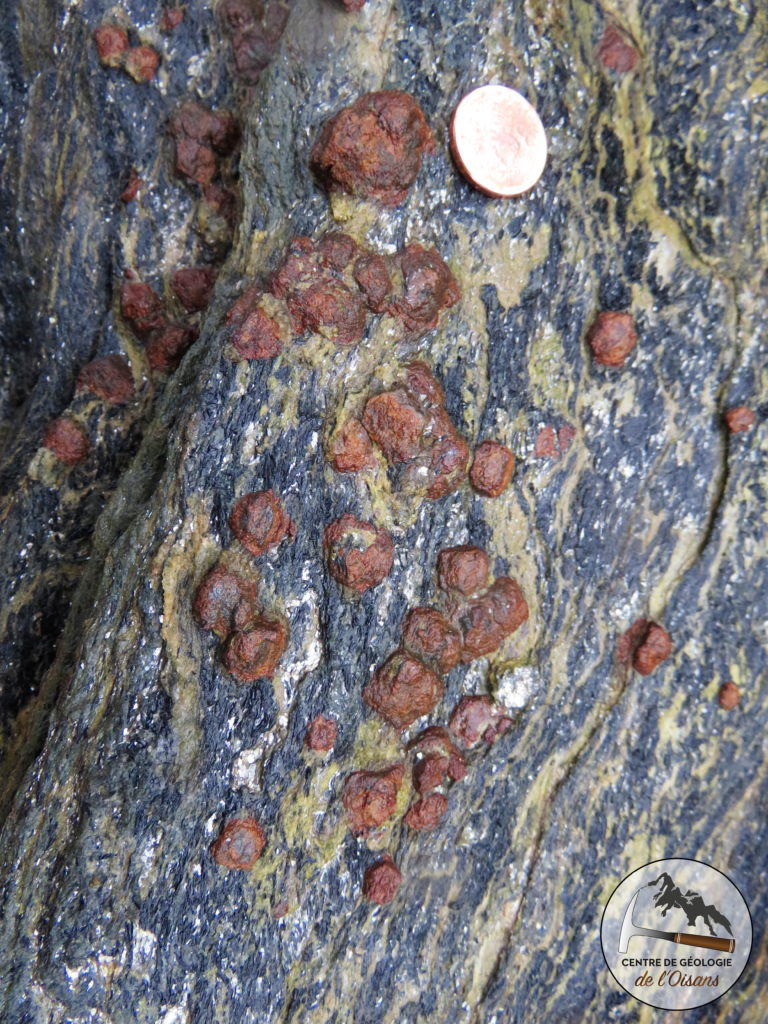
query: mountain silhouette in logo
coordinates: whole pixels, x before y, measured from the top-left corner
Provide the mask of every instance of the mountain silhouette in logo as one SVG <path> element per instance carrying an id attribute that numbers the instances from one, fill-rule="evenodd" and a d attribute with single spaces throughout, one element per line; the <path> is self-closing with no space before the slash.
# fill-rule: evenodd
<path id="1" fill-rule="evenodd" d="M 665 872 L 652 882 L 648 883 L 649 888 L 660 884 L 659 891 L 653 894 L 654 906 L 659 909 L 663 918 L 669 910 L 676 908 L 684 912 L 691 927 L 695 927 L 697 919 L 701 917 L 708 928 L 711 935 L 717 935 L 711 921 L 720 924 L 732 937 L 733 933 L 730 922 L 714 905 L 706 905 L 703 897 L 698 892 L 689 889 L 684 893 L 675 884 L 671 876 Z"/>

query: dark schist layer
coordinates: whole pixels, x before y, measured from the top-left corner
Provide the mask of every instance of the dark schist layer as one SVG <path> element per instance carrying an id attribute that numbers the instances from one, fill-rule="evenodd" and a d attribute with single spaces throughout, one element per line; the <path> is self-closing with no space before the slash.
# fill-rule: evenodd
<path id="1" fill-rule="evenodd" d="M 602 897 L 651 850 L 715 862 L 746 892 L 760 945 L 768 903 L 760 853 L 768 785 L 764 741 L 768 574 L 761 479 L 765 472 L 764 240 L 758 229 L 767 165 L 757 157 L 768 131 L 760 105 L 744 102 L 764 61 L 760 13 L 729 5 L 645 4 L 641 24 L 585 23 L 578 4 L 367 3 L 358 11 L 298 0 L 285 26 L 286 4 L 231 3 L 215 14 L 188 4 L 173 31 L 140 38 L 161 17 L 156 5 L 133 4 L 127 42 L 161 53 L 154 79 L 142 82 L 99 61 L 92 33 L 108 15 L 87 5 L 80 19 L 34 0 L 4 28 L 0 96 L 10 113 L 3 142 L 0 209 L 13 212 L 0 269 L 6 299 L 2 573 L 9 718 L 43 679 L 43 693 L 22 718 L 27 737 L 3 772 L 10 807 L 1 838 L 0 1017 L 14 1024 L 40 1020 L 147 1019 L 231 1020 L 634 1020 L 638 1006 L 611 984 L 597 943 Z M 263 296 L 294 238 L 320 239 L 331 230 L 380 256 L 417 244 L 447 264 L 461 297 L 411 328 L 390 332 L 389 289 L 400 288 L 402 270 L 367 261 L 345 286 L 367 294 L 364 332 L 350 316 L 351 346 L 314 330 L 340 307 L 314 293 L 293 307 L 303 335 L 251 330 L 237 354 L 226 314 L 255 279 Z M 476 193 L 455 171 L 444 143 L 451 110 L 487 67 L 535 103 L 553 145 L 543 179 L 525 198 L 502 205 Z M 328 194 L 308 166 L 323 125 L 364 94 L 384 88 L 414 96 L 434 137 L 404 195 Z M 366 433 L 366 401 L 397 390 L 403 367 L 422 361 L 444 392 L 442 427 L 467 446 L 446 490 L 432 498 Z M 227 569 L 252 585 L 262 613 L 285 624 L 285 649 L 271 676 L 239 681 L 222 661 L 224 640 L 196 624 L 192 602 L 201 580 L 225 556 Z M 466 545 L 487 551 L 490 582 L 516 580 L 530 615 L 494 649 L 456 665 L 451 629 L 464 638 L 473 621 L 437 593 L 437 552 Z M 177 174 L 169 118 L 188 100 L 244 115 L 240 149 L 207 165 L 219 178 L 205 184 Z M 200 334 L 171 372 L 142 370 L 145 344 L 120 318 L 118 295 L 127 268 L 156 289 L 172 322 L 194 322 Z M 403 642 L 446 688 L 431 712 L 399 732 L 362 701 L 363 687 Z M 392 569 L 362 594 L 330 576 L 322 532 L 346 514 L 389 533 Z M 297 530 L 255 556 L 234 537 L 228 518 L 243 495 L 272 491 Z M 376 809 L 356 835 L 343 812 L 344 779 L 403 765 L 401 781 Z M 134 399 L 115 404 L 76 383 L 83 366 L 114 353 L 134 370 Z M 596 360 L 587 333 L 601 312 L 629 314 L 637 337 L 619 365 Z M 697 1020 L 734 1023 L 758 1012 L 767 968 L 753 956 L 735 998 L 698 1011 Z M 222 264 L 207 311 L 187 311 L 169 282 L 177 269 Z M 68 467 L 41 443 L 49 422 L 74 416 L 92 445 L 84 460 Z M 476 489 L 468 477 L 478 445 L 490 439 L 515 454 L 514 471 Z M 337 725 L 332 750 L 313 749 L 304 738 L 320 714 Z M 403 629 L 412 610 L 435 608 L 440 637 Z M 188 77 L 211 50 L 219 60 L 203 100 Z M 726 412 L 744 407 L 754 415 L 748 429 L 732 429 Z M 618 641 L 640 620 L 630 656 L 617 657 Z M 163 263 L 181 219 L 184 251 Z M 344 252 L 337 243 L 323 253 L 331 277 Z M 487 609 L 482 590 L 454 599 Z M 334 424 L 354 424 L 337 451 Z M 133 167 L 144 184 L 124 202 Z"/>

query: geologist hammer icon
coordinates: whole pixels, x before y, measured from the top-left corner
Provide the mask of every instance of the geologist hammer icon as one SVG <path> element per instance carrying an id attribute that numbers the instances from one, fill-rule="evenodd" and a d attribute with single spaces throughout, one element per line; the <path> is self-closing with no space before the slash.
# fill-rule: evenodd
<path id="1" fill-rule="evenodd" d="M 638 890 L 631 899 L 626 909 L 621 929 L 618 948 L 619 953 L 627 953 L 629 940 L 635 936 L 641 936 L 665 940 L 681 944 L 732 953 L 735 948 L 735 940 L 684 932 L 671 932 L 643 927 L 635 924 L 633 918 L 636 903 L 641 890 Z"/>

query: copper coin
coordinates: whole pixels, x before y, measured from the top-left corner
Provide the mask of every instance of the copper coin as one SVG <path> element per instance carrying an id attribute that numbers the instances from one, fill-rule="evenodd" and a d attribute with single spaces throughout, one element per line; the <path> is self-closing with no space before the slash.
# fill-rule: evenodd
<path id="1" fill-rule="evenodd" d="M 547 155 L 547 140 L 543 125 L 535 110 L 522 95 L 510 88 L 498 85 L 486 85 L 472 91 L 463 98 L 454 112 L 451 124 L 451 147 L 454 158 L 465 176 L 480 190 L 494 197 L 505 198 L 520 195 L 534 186 L 543 172 Z"/>

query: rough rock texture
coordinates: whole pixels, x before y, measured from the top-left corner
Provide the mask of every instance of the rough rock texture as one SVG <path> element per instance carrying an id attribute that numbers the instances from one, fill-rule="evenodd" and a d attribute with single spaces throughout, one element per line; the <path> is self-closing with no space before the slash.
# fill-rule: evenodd
<path id="1" fill-rule="evenodd" d="M 3 502 L 0 534 L 4 824 L 0 842 L 0 1019 L 9 1024 L 289 1022 L 644 1022 L 660 1019 L 610 981 L 597 938 L 604 901 L 626 872 L 657 856 L 697 856 L 730 873 L 750 903 L 757 946 L 734 995 L 686 1016 L 686 1021 L 759 1024 L 765 1019 L 767 882 L 764 870 L 768 651 L 766 267 L 765 7 L 756 0 L 645 0 L 601 5 L 575 0 L 379 0 L 353 15 L 328 2 L 296 0 L 273 61 L 229 22 L 249 92 L 231 93 L 231 46 L 211 8 L 190 4 L 171 36 L 142 32 L 162 56 L 155 80 L 141 84 L 99 63 L 93 33 L 113 9 L 103 1 L 13 0 L 0 28 L 4 121 L 0 153 Z M 341 784 L 351 772 L 404 759 L 397 735 L 363 707 L 360 689 L 395 648 L 406 609 L 434 603 L 436 552 L 466 543 L 489 551 L 494 575 L 518 579 L 531 614 L 497 652 L 447 676 L 445 696 L 423 724 L 444 725 L 461 695 L 486 692 L 515 711 L 515 723 L 492 745 L 473 749 L 439 828 L 423 832 L 402 826 L 410 794 L 376 834 L 377 853 L 345 828 Z M 354 350 L 315 338 L 268 360 L 231 360 L 224 313 L 254 279 L 263 287 L 293 238 L 333 228 L 380 252 L 415 244 L 436 248 L 459 283 L 462 298 L 431 333 L 409 341 L 389 314 L 374 317 Z M 432 502 L 391 487 L 384 467 L 362 480 L 330 469 L 323 448 L 335 424 L 358 414 L 367 395 L 392 387 L 404 362 L 424 359 L 445 388 L 447 412 L 471 445 L 490 436 L 516 451 L 513 484 L 492 502 L 463 486 Z M 303 511 L 295 542 L 272 549 L 258 566 L 260 599 L 285 609 L 291 638 L 273 679 L 244 684 L 231 679 L 192 614 L 193 591 L 230 541 L 226 520 L 238 495 L 269 488 Z M 322 124 L 364 92 L 386 88 L 413 93 L 437 141 L 402 204 L 393 209 L 320 190 L 307 161 Z M 465 90 L 488 79 L 506 80 L 535 102 L 553 146 L 541 183 L 511 202 L 488 200 L 459 177 L 445 144 L 451 110 Z M 130 266 L 159 293 L 178 266 L 200 266 L 226 253 L 233 218 L 238 230 L 195 341 L 169 379 L 152 380 L 143 348 L 119 315 L 119 285 Z M 226 183 L 201 190 L 176 178 L 167 124 L 174 109 L 190 98 L 244 115 L 239 200 Z M 380 586 L 352 596 L 327 577 L 322 527 L 347 512 L 393 534 L 395 564 Z M 645 679 L 616 661 L 617 640 L 639 617 L 662 623 L 675 640 L 671 656 Z M 638 341 L 621 372 L 594 364 L 584 336 L 599 310 L 630 311 Z M 135 368 L 136 399 L 116 407 L 74 388 L 83 365 L 114 352 Z M 268 842 L 251 871 L 222 871 L 209 848 L 232 817 L 258 819 Z M 47 423 L 75 415 L 93 441 L 88 460 L 65 471 L 40 445 Z M 387 851 L 403 877 L 393 904 L 375 908 L 361 896 L 364 871 Z M 307 722 L 322 712 L 340 724 L 332 757 L 310 761 L 302 747 Z M 619 73 L 596 53 L 609 22 L 638 50 L 635 67 Z M 576 431 L 557 458 L 533 454 L 541 428 Z M 722 414 L 743 404 L 756 412 L 751 430 L 730 435 Z M 716 698 L 724 680 L 739 686 L 741 705 L 726 715 Z M 155 26 L 158 4 L 134 0 L 133 24 Z M 134 203 L 119 202 L 132 166 L 144 183 Z"/>

